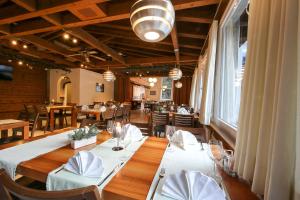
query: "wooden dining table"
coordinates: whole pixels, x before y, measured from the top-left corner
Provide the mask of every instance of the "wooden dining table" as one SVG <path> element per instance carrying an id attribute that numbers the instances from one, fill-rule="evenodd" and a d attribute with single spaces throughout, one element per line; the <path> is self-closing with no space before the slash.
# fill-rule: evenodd
<path id="1" fill-rule="evenodd" d="M 75 107 L 74 106 L 64 105 L 50 105 L 52 106 L 47 106 L 47 109 L 50 114 L 50 131 L 52 131 L 54 130 L 55 120 L 55 115 L 54 117 L 55 111 L 60 111 L 61 113 L 65 111 L 71 111 L 71 127 L 77 127 L 77 112 Z M 59 120 L 59 123 L 60 127 L 61 127 L 63 123 L 63 119 L 62 116 Z"/>
<path id="2" fill-rule="evenodd" d="M 97 121 L 100 121 L 101 115 L 101 111 L 98 109 L 89 109 L 87 110 L 81 110 L 80 112 L 81 114 L 94 115 L 95 116 Z"/>
<path id="3" fill-rule="evenodd" d="M 158 169 L 168 144 L 167 140 L 163 138 L 149 137 L 130 159 L 126 164 L 111 180 L 104 188 L 101 192 L 102 199 L 117 200 L 142 199 L 146 199 L 154 177 Z M 111 138 L 110 134 L 104 131 L 97 136 L 97 143 L 74 150 L 68 145 L 19 164 L 17 168 L 17 173 L 35 180 L 37 180 L 45 183 L 50 172 L 67 163 L 68 159 L 80 151 L 85 150 L 90 150 L 107 140 Z M 229 176 L 221 170 L 220 170 L 223 181 L 231 200 L 236 200 L 240 199 L 249 200 L 258 199 L 250 190 L 249 186 L 245 183 L 235 178 Z M 22 144 L 45 137 L 47 136 L 39 136 L 41 137 L 32 138 L 25 140 L 23 140 L 8 144 L 0 145 L 0 150 L 10 147 Z M 73 129 L 71 128 L 68 128 L 54 131 L 50 135 L 58 134 Z"/>
<path id="4" fill-rule="evenodd" d="M 0 128 L 1 138 L 5 138 L 8 137 L 8 130 L 11 129 L 17 128 L 21 128 L 23 129 L 22 134 L 22 139 L 28 139 L 29 137 L 29 122 L 27 121 L 11 119 L 8 119 L 4 120 L 0 120 Z"/>

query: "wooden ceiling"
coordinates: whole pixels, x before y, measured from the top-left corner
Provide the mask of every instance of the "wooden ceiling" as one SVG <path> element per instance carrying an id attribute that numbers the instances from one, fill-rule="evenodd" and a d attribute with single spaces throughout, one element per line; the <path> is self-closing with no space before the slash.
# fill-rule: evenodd
<path id="1" fill-rule="evenodd" d="M 192 74 L 200 53 L 205 48 L 208 32 L 213 19 L 220 18 L 229 0 L 172 0 L 176 13 L 176 20 L 175 25 L 170 35 L 162 41 L 157 43 L 149 43 L 141 41 L 132 31 L 129 18 L 131 5 L 136 1 L 132 0 L 9 0 L 0 0 L 0 38 L 2 47 L 14 49 L 19 53 L 50 61 L 71 68 L 75 68 L 80 67 L 82 63 L 91 70 L 101 72 L 109 67 L 114 71 L 118 71 L 125 74 L 159 74 L 168 68 L 174 67 L 175 63 L 180 64 L 184 74 Z M 83 51 L 93 51 L 98 58 L 88 56 L 90 61 L 87 64 L 85 55 L 69 56 Z M 63 39 L 63 34 L 67 32 L 72 39 L 67 40 Z M 18 40 L 18 45 L 14 46 L 10 44 L 13 39 Z M 72 38 L 78 39 L 78 43 L 73 45 Z M 23 43 L 27 45 L 27 50 L 22 47 Z"/>

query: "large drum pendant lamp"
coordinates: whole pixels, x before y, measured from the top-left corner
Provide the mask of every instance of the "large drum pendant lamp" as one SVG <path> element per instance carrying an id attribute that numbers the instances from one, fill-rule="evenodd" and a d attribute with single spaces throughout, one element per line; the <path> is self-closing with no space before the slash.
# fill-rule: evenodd
<path id="1" fill-rule="evenodd" d="M 142 40 L 148 42 L 158 42 L 162 40 L 167 37 L 172 30 L 174 24 L 175 18 L 175 13 L 174 8 L 170 0 L 137 0 L 131 8 L 130 20 L 131 22 L 132 28 L 136 35 Z"/>

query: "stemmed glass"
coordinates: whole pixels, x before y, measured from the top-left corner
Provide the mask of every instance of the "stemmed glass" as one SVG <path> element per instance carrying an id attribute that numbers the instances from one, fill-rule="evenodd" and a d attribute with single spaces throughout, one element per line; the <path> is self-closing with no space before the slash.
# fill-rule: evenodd
<path id="1" fill-rule="evenodd" d="M 173 149 L 171 147 L 172 140 L 172 136 L 173 136 L 176 130 L 176 127 L 174 126 L 168 126 L 168 128 L 166 130 L 166 136 L 169 142 L 168 147 L 168 151 L 173 151 Z"/>
<path id="2" fill-rule="evenodd" d="M 215 140 L 209 140 L 208 145 L 207 153 L 209 157 L 213 162 L 214 166 L 213 171 L 213 176 L 216 180 L 220 180 L 221 178 L 219 174 L 218 176 L 217 169 L 217 164 L 221 164 L 222 161 L 224 156 L 224 152 L 223 145 L 221 141 L 217 140 L 213 139 Z"/>
<path id="3" fill-rule="evenodd" d="M 117 138 L 117 146 L 113 147 L 112 150 L 115 151 L 119 151 L 124 149 L 124 148 L 120 146 L 120 140 L 123 134 L 123 131 L 122 126 L 120 122 L 116 122 L 114 127 L 113 130 L 113 134 L 112 134 L 114 138 Z"/>

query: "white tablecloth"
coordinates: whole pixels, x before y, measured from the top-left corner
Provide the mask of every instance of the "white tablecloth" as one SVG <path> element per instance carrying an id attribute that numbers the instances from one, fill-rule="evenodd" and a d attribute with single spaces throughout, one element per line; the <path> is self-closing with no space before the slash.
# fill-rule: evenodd
<path id="1" fill-rule="evenodd" d="M 128 160 L 129 160 L 145 141 L 148 137 L 144 137 L 144 139 L 140 141 L 135 142 L 131 142 L 129 145 L 125 144 L 126 148 L 121 151 L 113 151 L 112 147 L 116 146 L 116 139 L 111 139 L 99 145 L 90 151 L 101 158 L 103 162 L 104 167 L 104 171 L 101 177 L 97 178 L 90 178 L 82 176 L 69 172 L 64 169 L 58 172 L 57 172 L 61 167 L 52 171 L 48 174 L 47 181 L 47 190 L 51 191 L 56 190 L 56 191 L 61 190 L 71 189 L 89 186 L 90 185 L 98 185 L 114 168 L 122 162 L 124 162 L 124 166 Z M 121 168 L 117 169 L 108 179 L 99 186 L 100 191 Z"/>
<path id="2" fill-rule="evenodd" d="M 164 155 L 160 166 L 156 174 L 151 186 L 148 194 L 147 199 L 150 199 L 158 180 L 160 171 L 162 167 L 166 169 L 166 173 L 163 179 L 161 179 L 156 191 L 154 198 L 156 200 L 172 200 L 169 198 L 161 195 L 162 187 L 165 181 L 165 179 L 168 175 L 176 173 L 182 170 L 200 171 L 206 175 L 211 176 L 213 173 L 213 169 L 214 164 L 207 154 L 206 150 L 201 151 L 200 145 L 194 145 L 190 147 L 186 151 L 174 145 L 171 146 L 172 151 L 167 149 Z M 205 149 L 209 148 L 207 144 L 203 144 Z"/>
<path id="3" fill-rule="evenodd" d="M 47 137 L 27 143 L 9 148 L 2 150 L 0 150 L 0 168 L 4 168 L 8 174 L 9 174 L 12 179 L 15 179 L 15 175 L 17 166 L 22 162 L 25 161 L 32 159 L 38 156 L 52 151 L 64 146 L 68 145 L 70 142 L 67 135 L 73 132 L 72 130 L 63 133 Z"/>

